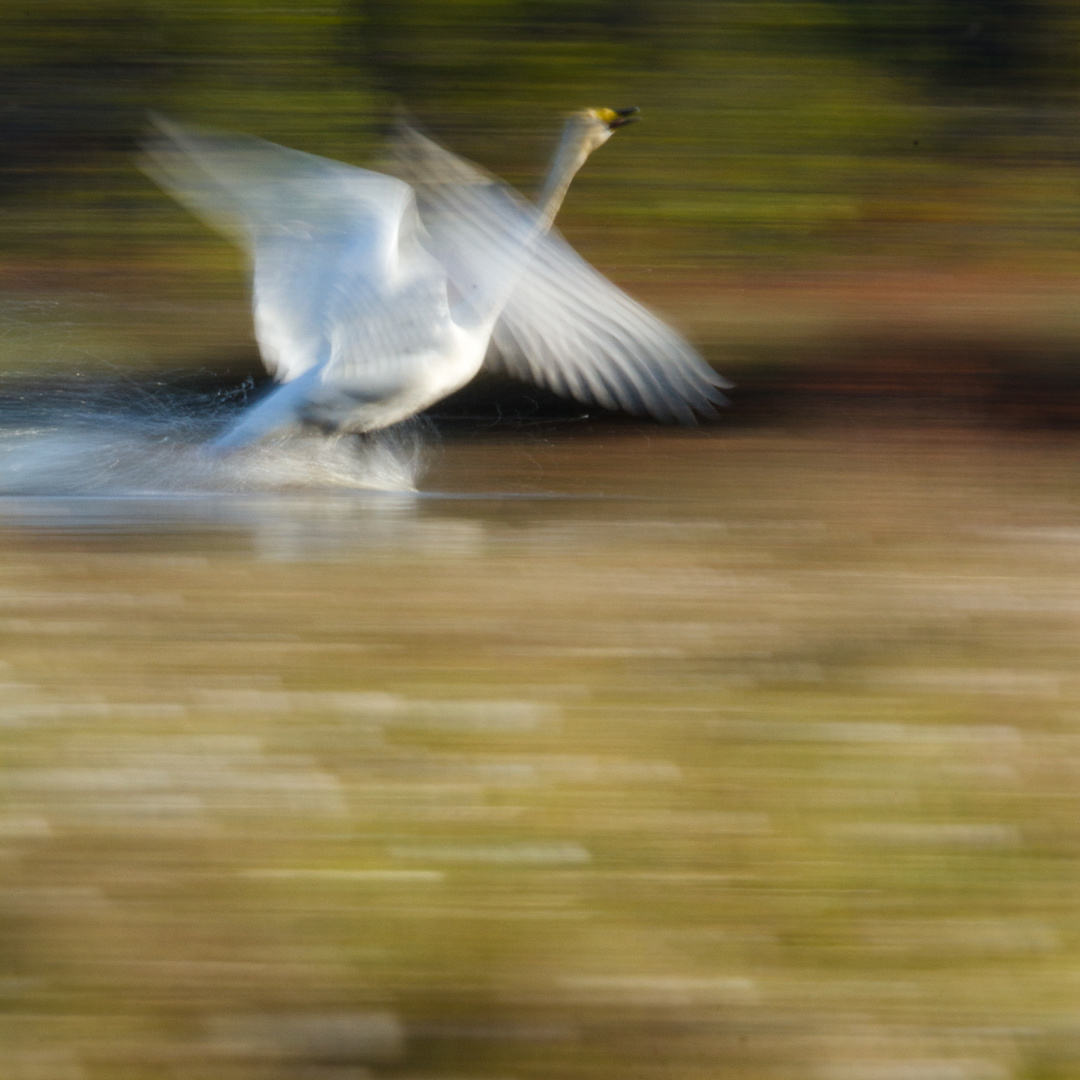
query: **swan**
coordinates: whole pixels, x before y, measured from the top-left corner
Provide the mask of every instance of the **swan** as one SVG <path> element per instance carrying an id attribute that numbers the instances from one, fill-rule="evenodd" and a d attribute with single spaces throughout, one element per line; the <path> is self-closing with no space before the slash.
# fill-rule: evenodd
<path id="1" fill-rule="evenodd" d="M 507 186 L 402 124 L 394 143 L 401 178 L 335 162 L 250 137 L 202 131 L 155 117 L 158 135 L 147 147 L 147 171 L 180 201 L 247 251 L 251 265 L 255 333 L 265 365 L 279 384 L 210 444 L 219 451 L 241 447 L 283 426 L 310 425 L 329 433 L 376 431 L 412 416 L 466 384 L 487 363 L 585 401 L 689 423 L 724 401 L 719 388 L 726 385 L 680 337 L 598 274 L 549 229 L 571 181 L 588 157 L 638 110 L 587 109 L 570 116 L 536 207 Z"/>

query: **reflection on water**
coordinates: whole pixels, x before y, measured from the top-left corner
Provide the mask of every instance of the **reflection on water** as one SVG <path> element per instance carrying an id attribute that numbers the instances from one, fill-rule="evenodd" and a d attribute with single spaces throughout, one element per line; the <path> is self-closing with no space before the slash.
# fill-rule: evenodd
<path id="1" fill-rule="evenodd" d="M 48 496 L 5 497 L 1 504 L 3 522 L 31 530 L 68 535 L 75 539 L 88 534 L 117 537 L 120 545 L 150 535 L 181 545 L 205 543 L 208 536 L 231 537 L 261 560 L 349 559 L 379 553 L 476 554 L 483 543 L 485 531 L 482 522 L 422 512 L 416 493 L 361 492 L 353 495 L 225 495 L 213 492 L 202 495 Z"/>
<path id="2" fill-rule="evenodd" d="M 853 427 L 845 433 L 674 434 L 646 428 L 449 441 L 425 484 L 446 497 L 327 493 L 0 498 L 0 778 L 0 1076 L 29 1080 L 264 1078 L 706 1076 L 846 1080 L 999 1080 L 1074 1072 L 1080 694 L 1075 443 L 929 429 L 911 434 Z"/>

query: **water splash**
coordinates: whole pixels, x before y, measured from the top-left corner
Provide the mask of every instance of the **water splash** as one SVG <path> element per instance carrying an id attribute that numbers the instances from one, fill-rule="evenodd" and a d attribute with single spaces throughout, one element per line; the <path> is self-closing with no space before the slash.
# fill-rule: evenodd
<path id="1" fill-rule="evenodd" d="M 205 444 L 243 407 L 246 391 L 204 393 L 180 390 L 163 382 L 149 387 L 135 383 L 86 385 L 79 384 L 41 388 L 23 387 L 0 400 L 0 495 L 135 495 L 286 491 L 415 491 L 437 438 L 431 422 L 419 418 L 371 435 L 326 436 L 305 432 L 285 432 L 250 447 L 224 454 L 209 450 Z"/>

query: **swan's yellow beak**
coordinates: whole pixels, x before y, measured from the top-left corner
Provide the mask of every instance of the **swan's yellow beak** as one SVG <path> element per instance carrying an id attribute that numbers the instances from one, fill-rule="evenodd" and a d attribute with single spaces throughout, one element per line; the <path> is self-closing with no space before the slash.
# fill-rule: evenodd
<path id="1" fill-rule="evenodd" d="M 640 110 L 635 106 L 619 109 L 600 108 L 594 110 L 595 115 L 612 130 L 624 125 L 635 121 Z"/>

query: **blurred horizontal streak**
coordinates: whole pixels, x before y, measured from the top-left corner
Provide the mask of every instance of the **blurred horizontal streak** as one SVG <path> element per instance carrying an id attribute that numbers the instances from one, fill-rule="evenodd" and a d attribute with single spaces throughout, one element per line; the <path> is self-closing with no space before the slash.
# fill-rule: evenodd
<path id="1" fill-rule="evenodd" d="M 313 1060 L 325 1062 L 383 1062 L 397 1060 L 403 1056 L 405 1032 L 400 1020 L 391 1012 L 374 1011 L 360 1013 L 262 1014 L 211 1017 L 207 1022 L 208 1048 L 212 1054 L 230 1058 L 275 1058 Z"/>
<path id="2" fill-rule="evenodd" d="M 195 690 L 194 701 L 210 710 L 232 712 L 265 711 L 284 713 L 317 713 L 329 711 L 345 717 L 356 717 L 381 725 L 412 725 L 438 729 L 486 732 L 532 731 L 540 725 L 558 722 L 559 708 L 547 703 L 524 700 L 452 700 L 438 701 L 409 699 L 400 695 L 372 693 L 304 693 L 277 691 L 247 691 L 235 690 Z"/>
<path id="3" fill-rule="evenodd" d="M 386 920 L 412 923 L 420 926 L 434 922 L 447 922 L 447 933 L 453 933 L 453 925 L 465 926 L 464 932 L 467 937 L 476 931 L 467 928 L 470 923 L 482 928 L 487 924 L 504 924 L 508 925 L 533 923 L 540 924 L 539 929 L 543 929 L 543 924 L 578 923 L 594 923 L 594 918 L 588 911 L 584 911 L 536 905 L 517 908 L 471 906 L 457 907 L 446 905 L 414 904 L 399 903 L 393 906 L 372 907 L 369 913 Z"/>
<path id="4" fill-rule="evenodd" d="M 500 865 L 505 864 L 584 864 L 592 861 L 589 852 L 579 844 L 522 844 L 479 846 L 394 846 L 389 852 L 392 857 L 406 860 L 421 859 L 436 862 L 456 862 Z"/>
<path id="5" fill-rule="evenodd" d="M 868 948 L 920 952 L 950 950 L 971 951 L 986 957 L 1015 953 L 1041 953 L 1057 951 L 1063 948 L 1062 938 L 1054 928 L 1037 922 L 1018 920 L 1010 921 L 996 920 L 944 919 L 904 923 L 884 923 L 863 928 L 862 932 Z"/>
<path id="6" fill-rule="evenodd" d="M 444 872 L 432 870 L 309 868 L 269 868 L 243 870 L 239 872 L 242 877 L 267 880 L 324 882 L 330 884 L 371 884 L 426 883 L 437 884 L 445 881 L 446 876 Z"/>
<path id="7" fill-rule="evenodd" d="M 753 741 L 851 743 L 950 744 L 990 744 L 1011 752 L 1022 742 L 1018 729 L 974 724 L 969 726 L 914 725 L 881 723 L 782 722 L 765 720 L 709 720 L 708 727 L 709 732 L 725 738 Z"/>
<path id="8" fill-rule="evenodd" d="M 99 889 L 80 886 L 34 889 L 0 889 L 0 913 L 49 917 L 102 918 L 117 915 L 116 909 Z"/>
<path id="9" fill-rule="evenodd" d="M 898 1061 L 866 1060 L 849 1063 L 840 1063 L 823 1067 L 815 1073 L 816 1080 L 1011 1080 L 1012 1070 L 991 1060 L 967 1059 L 913 1059 Z"/>
<path id="10" fill-rule="evenodd" d="M 733 881 L 744 881 L 752 879 L 753 875 L 728 874 L 705 872 L 677 871 L 614 870 L 598 868 L 587 872 L 589 877 L 579 876 L 584 872 L 566 871 L 557 872 L 568 877 L 575 884 L 602 883 L 608 882 L 617 884 L 623 880 L 631 884 L 678 885 L 690 886 L 697 885 L 727 884 Z"/>
<path id="11" fill-rule="evenodd" d="M 639 976 L 577 976 L 560 979 L 560 985 L 572 999 L 587 1004 L 616 1004 L 678 1008 L 722 1004 L 757 1004 L 761 999 L 760 991 L 754 981 L 745 978 L 717 977 Z"/>
<path id="12" fill-rule="evenodd" d="M 665 810 L 646 811 L 622 810 L 614 814 L 593 809 L 581 815 L 583 826 L 600 831 L 624 831 L 633 833 L 640 830 L 686 836 L 697 834 L 738 835 L 758 835 L 770 832 L 772 827 L 768 814 L 711 812 L 684 812 Z"/>
<path id="13" fill-rule="evenodd" d="M 869 679 L 880 684 L 902 684 L 913 689 L 940 692 L 1055 697 L 1061 696 L 1063 679 L 1072 677 L 1061 673 L 1019 672 L 1006 669 L 984 670 L 931 670 L 904 670 L 869 674 Z"/>
<path id="14" fill-rule="evenodd" d="M 409 1035 L 421 1038 L 449 1038 L 480 1042 L 518 1042 L 525 1043 L 580 1042 L 583 1036 L 580 1027 L 566 1023 L 528 1023 L 510 1021 L 502 1023 L 479 1023 L 471 1024 L 451 1023 L 429 1024 L 409 1024 Z"/>
<path id="15" fill-rule="evenodd" d="M 889 845 L 978 847 L 993 846 L 1015 847 L 1023 842 L 1021 831 L 1013 826 L 993 824 L 942 824 L 887 822 L 856 822 L 837 826 L 833 833 L 839 838 L 863 841 L 867 843 Z"/>

